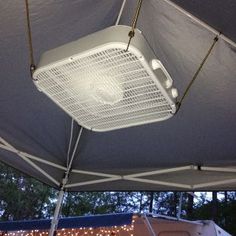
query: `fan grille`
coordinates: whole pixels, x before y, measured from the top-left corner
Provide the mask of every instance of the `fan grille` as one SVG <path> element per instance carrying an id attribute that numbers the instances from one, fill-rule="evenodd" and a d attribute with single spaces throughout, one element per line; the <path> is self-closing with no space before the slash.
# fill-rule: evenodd
<path id="1" fill-rule="evenodd" d="M 127 51 L 122 47 L 108 47 L 104 46 L 83 54 L 74 56 L 53 64 L 40 68 L 34 77 L 38 80 L 37 87 L 47 95 L 60 106 L 81 125 L 89 129 L 100 131 L 112 130 L 120 128 L 153 122 L 166 119 L 172 116 L 173 105 L 168 98 L 167 92 L 163 93 L 163 88 L 154 75 L 151 70 L 147 70 L 147 63 L 144 58 L 137 53 L 131 51 Z"/>

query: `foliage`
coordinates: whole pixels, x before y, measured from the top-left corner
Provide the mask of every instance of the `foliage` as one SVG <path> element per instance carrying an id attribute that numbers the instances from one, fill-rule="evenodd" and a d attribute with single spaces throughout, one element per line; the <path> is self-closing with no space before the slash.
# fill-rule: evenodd
<path id="1" fill-rule="evenodd" d="M 5 220 L 36 219 L 48 217 L 52 212 L 48 212 L 48 205 L 50 205 L 50 198 L 54 196 L 54 191 L 50 188 L 32 178 L 27 178 L 22 174 L 15 170 L 0 163 L 1 172 L 0 175 L 0 206 L 1 220 Z"/>

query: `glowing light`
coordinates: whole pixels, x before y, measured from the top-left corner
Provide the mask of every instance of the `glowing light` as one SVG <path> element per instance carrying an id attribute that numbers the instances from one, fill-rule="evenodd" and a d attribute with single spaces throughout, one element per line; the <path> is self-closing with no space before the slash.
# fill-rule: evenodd
<path id="1" fill-rule="evenodd" d="M 84 236 L 82 235 L 90 236 L 94 235 L 99 236 L 118 236 L 123 231 L 128 236 L 134 236 L 133 232 L 134 228 L 134 222 L 133 220 L 131 225 L 116 226 L 108 227 L 94 227 L 96 228 L 90 227 L 88 228 L 82 227 L 75 229 L 76 228 L 71 229 L 67 229 L 63 228 L 64 229 L 57 230 L 57 236 Z M 47 235 L 50 233 L 48 231 L 44 231 L 36 229 L 35 230 L 23 231 L 23 230 L 6 233 L 2 232 L 0 231 L 0 234 L 4 236 L 42 236 Z"/>

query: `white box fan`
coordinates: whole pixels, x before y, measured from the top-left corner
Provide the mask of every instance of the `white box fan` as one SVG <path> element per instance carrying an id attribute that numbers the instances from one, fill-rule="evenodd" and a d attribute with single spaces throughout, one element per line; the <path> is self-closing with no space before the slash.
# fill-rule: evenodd
<path id="1" fill-rule="evenodd" d="M 108 28 L 44 53 L 41 58 L 38 66 L 33 75 L 37 87 L 49 97 L 82 126 L 88 129 L 96 131 L 106 131 L 155 122 L 164 120 L 170 118 L 176 112 L 176 104 L 177 90 L 171 86 L 173 82 L 170 76 L 160 61 L 156 59 L 154 54 L 140 31 L 136 30 L 134 38 L 132 38 L 128 51 L 126 51 L 127 45 L 129 39 L 128 34 L 131 27 L 118 25 Z"/>

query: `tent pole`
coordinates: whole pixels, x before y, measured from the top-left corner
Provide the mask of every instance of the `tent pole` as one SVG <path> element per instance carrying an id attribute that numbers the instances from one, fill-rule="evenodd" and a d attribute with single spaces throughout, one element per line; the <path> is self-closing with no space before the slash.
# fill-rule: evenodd
<path id="1" fill-rule="evenodd" d="M 51 225 L 49 233 L 49 236 L 53 236 L 58 224 L 59 219 L 59 215 L 62 204 L 65 191 L 64 192 L 64 187 L 62 187 L 59 193 L 57 202 L 56 207 L 54 213 L 53 219 L 51 221 Z"/>
<path id="2" fill-rule="evenodd" d="M 183 192 L 181 192 L 180 195 L 179 204 L 177 216 L 177 219 L 180 220 L 181 216 L 182 208 L 183 194 Z"/>
<path id="3" fill-rule="evenodd" d="M 75 145 L 70 160 L 67 164 L 67 169 L 65 172 L 64 178 L 62 179 L 61 188 L 59 193 L 57 202 L 56 207 L 54 213 L 53 219 L 51 221 L 51 228 L 50 226 L 49 236 L 54 236 L 54 234 L 56 231 L 59 219 L 59 215 L 62 204 L 65 191 L 66 185 L 68 181 L 69 175 L 72 169 L 72 164 L 75 157 L 76 150 L 77 150 L 80 139 L 82 134 L 83 129 L 81 126 Z M 73 127 L 73 122 L 71 124 Z"/>

